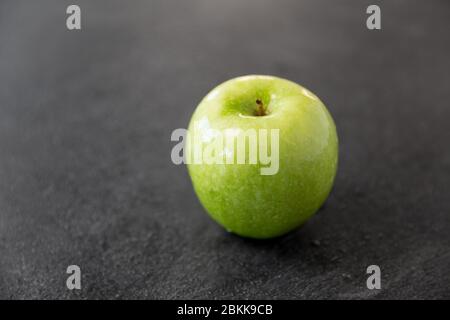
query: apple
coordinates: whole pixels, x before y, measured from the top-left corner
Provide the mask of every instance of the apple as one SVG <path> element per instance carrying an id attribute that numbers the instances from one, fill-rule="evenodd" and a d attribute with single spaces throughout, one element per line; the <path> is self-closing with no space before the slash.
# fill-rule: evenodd
<path id="1" fill-rule="evenodd" d="M 193 115 L 187 131 L 186 154 L 191 158 L 194 153 L 198 156 L 196 161 L 187 161 L 187 165 L 194 189 L 201 203 L 211 217 L 228 231 L 246 237 L 262 239 L 280 236 L 302 225 L 320 208 L 330 193 L 337 170 L 338 158 L 338 141 L 336 129 L 333 119 L 325 106 L 315 94 L 295 83 L 278 77 L 258 75 L 249 75 L 228 80 L 215 88 L 200 102 Z M 263 159 L 261 149 L 272 151 L 274 164 L 272 171 L 263 173 L 262 168 L 269 166 L 267 161 L 262 164 Z M 237 139 L 241 137 L 249 145 L 231 146 L 222 141 L 231 134 Z M 242 136 L 249 132 L 264 132 L 279 132 L 279 135 L 268 135 L 256 135 L 257 140 Z M 198 161 L 207 151 L 221 161 Z M 236 160 L 243 149 L 246 159 L 245 163 Z M 250 143 L 256 141 L 256 148 L 251 148 Z M 222 143 L 217 143 L 219 136 Z M 256 155 L 249 154 L 256 151 Z"/>

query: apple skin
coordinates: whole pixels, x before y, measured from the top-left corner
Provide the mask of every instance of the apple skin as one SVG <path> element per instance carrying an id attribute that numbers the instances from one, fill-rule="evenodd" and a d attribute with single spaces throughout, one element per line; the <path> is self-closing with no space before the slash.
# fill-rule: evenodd
<path id="1" fill-rule="evenodd" d="M 335 124 L 326 107 L 313 93 L 293 82 L 273 76 L 249 75 L 229 80 L 212 90 L 200 103 L 192 116 L 188 130 L 191 134 L 195 122 L 206 119 L 210 129 L 223 130 L 229 128 L 252 129 L 279 129 L 279 169 L 276 175 L 260 175 L 260 164 L 188 164 L 188 170 L 195 191 L 201 203 L 211 217 L 228 231 L 244 237 L 263 239 L 280 236 L 302 225 L 320 208 L 330 193 L 337 170 L 338 160 L 338 140 Z M 256 99 L 262 100 L 268 111 L 268 115 L 255 117 Z M 187 139 L 186 152 L 191 152 L 193 147 Z"/>

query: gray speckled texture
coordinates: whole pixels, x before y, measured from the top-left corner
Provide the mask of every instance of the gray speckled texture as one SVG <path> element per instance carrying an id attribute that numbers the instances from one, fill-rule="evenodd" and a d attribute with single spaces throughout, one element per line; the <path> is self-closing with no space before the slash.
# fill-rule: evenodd
<path id="1" fill-rule="evenodd" d="M 83 9 L 83 31 L 71 33 L 65 29 L 65 9 L 70 1 L 0 1 L 0 298 L 344 298 L 450 298 L 450 206 L 449 195 L 450 167 L 450 64 L 449 53 L 450 3 L 446 1 L 382 1 L 382 31 L 372 32 L 365 29 L 366 6 L 380 1 L 217 0 L 159 1 L 76 1 Z M 335 118 L 340 138 L 340 167 L 333 193 L 322 210 L 302 229 L 279 239 L 263 242 L 245 240 L 225 233 L 206 216 L 194 195 L 186 170 L 170 162 L 170 134 L 173 129 L 186 126 L 196 104 L 213 86 L 229 78 L 249 73 L 273 74 L 299 82 L 320 96 Z M 383 290 L 374 292 L 365 289 L 365 268 L 371 264 L 381 265 Z M 70 292 L 65 287 L 67 265 L 78 264 L 83 271 L 82 291 Z"/>

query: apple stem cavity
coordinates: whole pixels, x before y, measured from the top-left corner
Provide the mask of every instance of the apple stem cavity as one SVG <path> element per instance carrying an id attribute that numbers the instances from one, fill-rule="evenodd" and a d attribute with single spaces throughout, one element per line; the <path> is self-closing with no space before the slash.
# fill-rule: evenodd
<path id="1" fill-rule="evenodd" d="M 263 116 L 267 115 L 267 113 L 262 101 L 263 100 L 257 99 L 256 102 L 257 106 L 256 113 L 255 111 L 256 116 Z"/>

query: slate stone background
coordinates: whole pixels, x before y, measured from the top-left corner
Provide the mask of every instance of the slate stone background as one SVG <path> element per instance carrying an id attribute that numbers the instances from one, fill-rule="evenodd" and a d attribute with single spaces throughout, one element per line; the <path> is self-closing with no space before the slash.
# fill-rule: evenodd
<path id="1" fill-rule="evenodd" d="M 450 105 L 450 61 L 449 57 L 450 1 L 425 1 L 209 0 L 165 1 L 10 1 L 0 1 L 0 299 L 94 299 L 262 298 L 353 299 L 450 298 Z M 294 80 L 316 93 L 326 103 L 336 122 L 340 139 L 340 165 L 335 187 L 324 208 L 299 231 L 271 241 L 250 241 L 226 233 L 206 216 L 193 191 L 185 167 L 172 165 L 170 158 L 172 129 L 186 127 L 194 108 L 208 91 L 226 79 L 247 74 L 271 74 Z M 68 31 L 65 26 L 66 7 L 73 2 L 82 8 L 82 31 Z M 380 4 L 382 11 L 382 31 L 368 31 L 365 26 L 367 5 Z M 66 267 L 72 263 L 82 267 L 82 291 L 66 290 Z M 382 272 L 382 291 L 365 289 L 367 265 L 378 264 Z"/>

